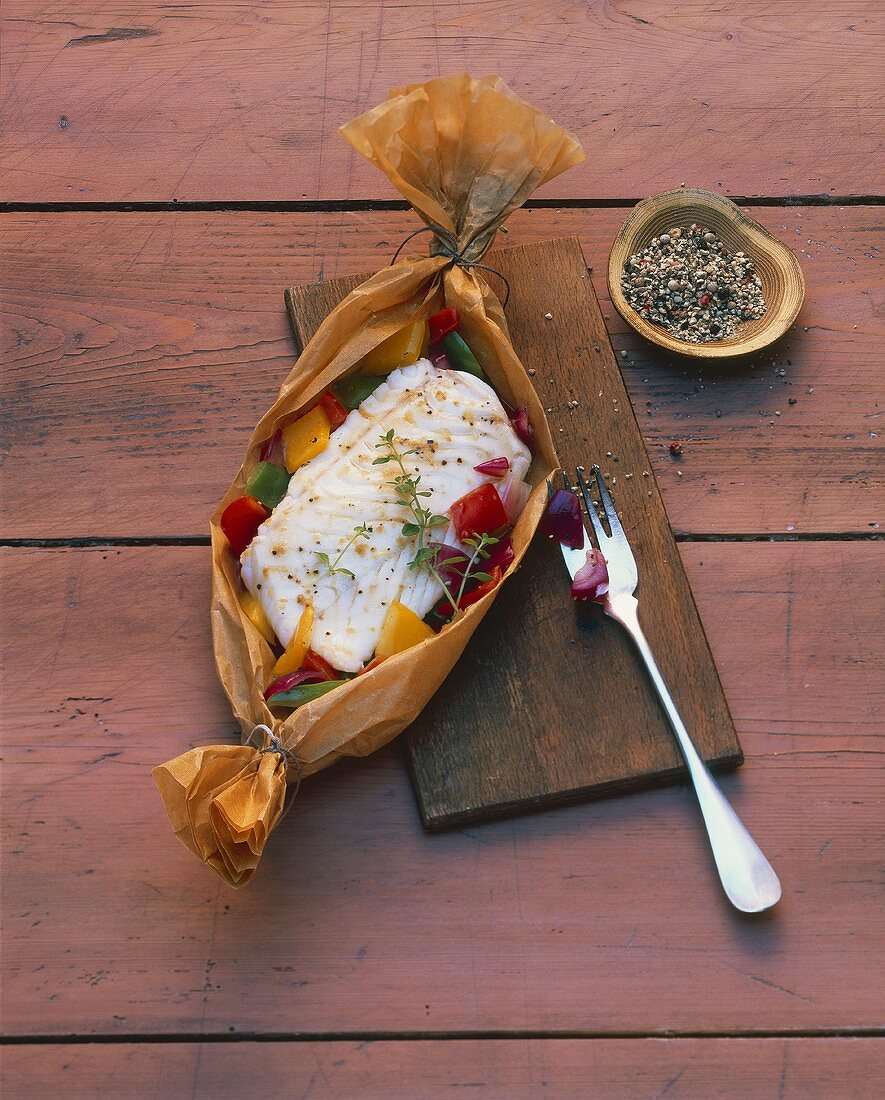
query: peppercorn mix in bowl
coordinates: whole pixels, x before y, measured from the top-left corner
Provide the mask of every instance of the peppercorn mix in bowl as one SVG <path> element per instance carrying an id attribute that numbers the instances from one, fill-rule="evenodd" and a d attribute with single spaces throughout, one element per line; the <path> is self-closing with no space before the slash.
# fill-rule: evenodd
<path id="1" fill-rule="evenodd" d="M 698 358 L 725 358 L 757 352 L 783 335 L 794 321 L 802 305 L 805 287 L 801 268 L 792 252 L 729 200 L 706 190 L 681 188 L 656 195 L 639 203 L 622 227 L 614 243 L 609 257 L 608 282 L 611 299 L 623 319 L 648 340 L 670 351 Z"/>

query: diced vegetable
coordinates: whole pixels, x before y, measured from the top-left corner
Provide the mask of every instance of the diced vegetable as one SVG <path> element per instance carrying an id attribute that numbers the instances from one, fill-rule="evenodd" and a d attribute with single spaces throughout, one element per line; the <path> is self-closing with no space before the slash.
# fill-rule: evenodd
<path id="1" fill-rule="evenodd" d="M 312 606 L 308 605 L 301 614 L 298 624 L 285 651 L 276 662 L 273 669 L 274 674 L 278 676 L 296 671 L 301 669 L 309 649 L 314 623 L 314 612 Z"/>
<path id="2" fill-rule="evenodd" d="M 437 344 L 449 333 L 457 328 L 459 319 L 457 309 L 452 307 L 442 310 L 430 317 L 428 322 L 430 344 Z"/>
<path id="3" fill-rule="evenodd" d="M 330 390 L 326 390 L 320 397 L 318 403 L 318 407 L 322 408 L 326 415 L 329 421 L 331 431 L 333 431 L 342 424 L 348 415 L 348 411 L 335 394 Z"/>
<path id="4" fill-rule="evenodd" d="M 510 470 L 510 463 L 506 456 L 488 460 L 474 467 L 475 471 L 481 474 L 498 478 L 504 477 Z"/>
<path id="5" fill-rule="evenodd" d="M 324 681 L 323 675 L 313 670 L 301 669 L 276 677 L 264 691 L 265 700 L 269 699 L 274 695 L 304 684 Z"/>
<path id="6" fill-rule="evenodd" d="M 499 539 L 497 544 L 491 547 L 489 556 L 482 564 L 482 569 L 490 574 L 494 572 L 495 567 L 500 567 L 503 574 L 515 560 L 515 555 L 510 537 Z"/>
<path id="7" fill-rule="evenodd" d="M 335 384 L 334 392 L 347 409 L 355 409 L 383 383 L 384 378 L 380 376 L 355 373 L 338 380 Z"/>
<path id="8" fill-rule="evenodd" d="M 233 500 L 224 510 L 220 519 L 220 526 L 228 541 L 234 554 L 239 557 L 251 542 L 260 526 L 268 517 L 270 513 L 260 501 L 251 496 L 246 495 Z"/>
<path id="9" fill-rule="evenodd" d="M 295 709 L 320 697 L 335 688 L 341 686 L 341 680 L 335 680 L 330 682 L 303 683 L 286 691 L 278 692 L 268 699 L 268 705 L 275 707 L 282 707 Z"/>
<path id="10" fill-rule="evenodd" d="M 606 560 L 598 549 L 593 548 L 587 552 L 585 564 L 578 570 L 572 582 L 571 593 L 575 601 L 587 601 L 604 602 L 609 588 L 609 579 Z"/>
<path id="11" fill-rule="evenodd" d="M 564 489 L 557 489 L 551 494 L 542 524 L 545 533 L 573 549 L 580 549 L 584 543 L 584 530 L 579 500 L 575 494 Z"/>
<path id="12" fill-rule="evenodd" d="M 263 442 L 259 451 L 259 461 L 275 461 L 281 454 L 281 433 L 278 429 L 274 434 Z"/>
<path id="13" fill-rule="evenodd" d="M 428 357 L 435 367 L 441 370 L 452 370 L 452 365 L 443 348 L 437 345 L 429 347 Z"/>
<path id="14" fill-rule="evenodd" d="M 512 477 L 504 483 L 499 491 L 510 523 L 515 523 L 521 514 L 531 494 L 531 487 L 519 478 Z"/>
<path id="15" fill-rule="evenodd" d="M 249 495 L 259 501 L 269 509 L 273 509 L 285 495 L 289 480 L 289 473 L 284 467 L 268 461 L 261 461 L 253 468 L 246 485 L 246 490 Z"/>
<path id="16" fill-rule="evenodd" d="M 454 502 L 450 509 L 450 514 L 459 540 L 463 542 L 467 538 L 483 534 L 490 534 L 509 524 L 504 506 L 495 486 L 490 483 L 485 483 Z"/>
<path id="17" fill-rule="evenodd" d="M 365 374 L 386 375 L 395 369 L 413 364 L 419 359 L 426 350 L 427 344 L 427 324 L 423 321 L 415 321 L 396 332 L 370 351 L 360 362 L 360 368 Z"/>
<path id="18" fill-rule="evenodd" d="M 500 565 L 496 565 L 487 570 L 491 579 L 480 584 L 461 596 L 459 603 L 460 610 L 464 610 L 478 601 L 494 589 L 501 582 L 503 571 Z M 437 615 L 447 619 L 452 617 L 455 613 L 455 607 L 448 601 L 444 599 L 434 610 Z"/>
<path id="19" fill-rule="evenodd" d="M 487 382 L 483 370 L 467 344 L 457 332 L 453 331 L 447 334 L 442 341 L 442 346 L 453 368 L 473 375 Z"/>
<path id="20" fill-rule="evenodd" d="M 355 675 L 360 676 L 369 672 L 379 666 L 386 658 L 382 657 L 376 656 Z"/>
<path id="21" fill-rule="evenodd" d="M 434 567 L 441 578 L 449 588 L 460 586 L 468 562 L 468 558 L 464 551 L 451 545 L 441 543 L 434 546 L 435 552 Z"/>
<path id="22" fill-rule="evenodd" d="M 413 611 L 398 601 L 393 601 L 388 610 L 376 647 L 376 657 L 388 657 L 412 647 L 422 641 L 435 635 L 434 630 L 420 619 Z"/>
<path id="23" fill-rule="evenodd" d="M 240 595 L 240 602 L 242 609 L 248 618 L 268 642 L 272 645 L 276 642 L 275 633 L 260 603 L 252 593 L 247 591 Z"/>
<path id="24" fill-rule="evenodd" d="M 335 669 L 323 658 L 311 649 L 307 650 L 302 667 L 303 669 L 315 671 L 321 674 L 324 680 L 330 680 L 341 679 L 340 673 Z"/>
<path id="25" fill-rule="evenodd" d="M 534 451 L 535 440 L 534 439 L 534 432 L 530 423 L 526 407 L 522 406 L 511 416 L 511 422 L 515 432 L 522 442 L 528 447 L 530 451 Z"/>
<path id="26" fill-rule="evenodd" d="M 282 441 L 285 466 L 291 474 L 309 460 L 322 452 L 328 444 L 331 430 L 330 422 L 325 412 L 319 405 L 282 429 Z"/>

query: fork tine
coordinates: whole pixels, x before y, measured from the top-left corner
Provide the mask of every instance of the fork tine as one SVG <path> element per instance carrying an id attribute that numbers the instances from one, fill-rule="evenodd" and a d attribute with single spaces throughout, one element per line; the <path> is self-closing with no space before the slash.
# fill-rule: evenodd
<path id="1" fill-rule="evenodd" d="M 603 506 L 613 538 L 624 534 L 622 526 L 608 488 L 606 484 L 600 466 L 594 466 L 593 471 Z"/>
<path id="2" fill-rule="evenodd" d="M 592 524 L 598 545 L 601 551 L 608 538 L 605 532 L 592 501 L 588 485 L 581 469 L 577 469 L 576 474 L 587 512 Z"/>

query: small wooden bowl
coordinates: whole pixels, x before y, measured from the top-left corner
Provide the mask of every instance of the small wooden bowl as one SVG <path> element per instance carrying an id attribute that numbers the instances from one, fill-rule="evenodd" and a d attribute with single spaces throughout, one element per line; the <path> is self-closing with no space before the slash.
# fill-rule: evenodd
<path id="1" fill-rule="evenodd" d="M 789 249 L 729 200 L 708 190 L 679 188 L 658 194 L 639 203 L 622 226 L 611 249 L 608 268 L 608 283 L 611 300 L 619 313 L 630 326 L 650 341 L 672 352 L 697 358 L 716 359 L 748 354 L 766 347 L 784 334 L 795 320 L 804 299 L 805 281 L 797 259 Z M 621 288 L 621 275 L 627 259 L 647 246 L 652 239 L 675 225 L 685 229 L 694 223 L 706 227 L 719 237 L 731 252 L 743 251 L 752 259 L 762 284 L 766 313 L 760 318 L 742 323 L 733 336 L 718 341 L 694 344 L 674 337 L 665 328 L 642 318 L 628 303 Z"/>

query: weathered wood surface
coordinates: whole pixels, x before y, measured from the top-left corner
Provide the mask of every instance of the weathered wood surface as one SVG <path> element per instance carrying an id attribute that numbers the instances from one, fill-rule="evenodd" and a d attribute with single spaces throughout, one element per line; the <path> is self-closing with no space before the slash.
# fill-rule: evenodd
<path id="1" fill-rule="evenodd" d="M 48 7 L 39 0 L 11 0 L 3 6 L 3 138 L 0 147 L 0 200 L 283 200 L 393 197 L 386 179 L 356 156 L 335 132 L 338 126 L 384 99 L 389 88 L 453 71 L 499 72 L 516 91 L 577 134 L 589 155 L 586 164 L 553 182 L 544 197 L 640 197 L 686 182 L 740 195 L 880 194 L 881 88 L 873 53 L 881 11 L 855 0 L 729 3 L 583 3 L 567 0 L 532 5 L 516 0 L 407 1 L 388 6 L 343 0 L 326 3 L 220 4 L 215 0 L 173 5 L 120 0 L 111 7 L 70 0 Z"/>
<path id="2" fill-rule="evenodd" d="M 867 1038 L 766 1039 L 480 1040 L 196 1044 L 16 1046 L 5 1051 L 3 1072 L 7 1100 L 56 1100 L 62 1088 L 67 1100 L 91 1100 L 120 1096 L 123 1081 L 127 1100 L 152 1100 L 188 1096 L 195 1100 L 242 1100 L 245 1082 L 260 1082 L 260 1100 L 390 1100 L 394 1097 L 446 1100 L 463 1092 L 496 1100 L 573 1100 L 577 1097 L 612 1100 L 665 1096 L 670 1100 L 734 1100 L 735 1096 L 789 1100 L 869 1100 L 871 1084 L 885 1073 L 882 1042 Z"/>
<path id="3" fill-rule="evenodd" d="M 575 611 L 558 545 L 541 538 L 491 610 L 446 683 L 408 732 L 407 751 L 424 826 L 436 829 L 577 798 L 675 781 L 685 768 L 645 667 L 621 627 L 592 607 Z M 557 410 L 549 418 L 560 463 L 567 470 L 600 463 L 628 529 L 642 580 L 643 626 L 683 715 L 706 761 L 732 767 L 742 762 L 740 747 L 656 483 L 650 473 L 648 455 L 618 367 L 578 240 L 562 238 L 497 251 L 493 263 L 510 286 L 510 335 L 533 379 L 543 407 Z M 353 289 L 353 278 L 291 288 L 285 296 L 300 348 L 305 345 L 331 310 Z"/>
<path id="4" fill-rule="evenodd" d="M 296 352 L 281 296 L 285 286 L 376 269 L 416 223 L 410 214 L 365 212 L 346 214 L 169 213 L 8 215 L 0 223 L 5 398 L 4 537 L 162 536 L 205 534 L 211 511 L 240 463 L 252 426 L 270 403 Z M 605 260 L 625 210 L 518 212 L 503 245 L 579 233 L 621 360 L 672 523 L 678 533 L 869 531 L 881 517 L 882 323 L 879 209 L 769 209 L 753 211 L 764 224 L 796 247 L 808 281 L 807 301 L 794 331 L 771 354 L 744 365 L 708 367 L 674 362 L 627 331 L 604 297 Z M 673 438 L 684 440 L 684 456 L 676 462 L 666 448 Z"/>
<path id="5" fill-rule="evenodd" d="M 881 984 L 873 961 L 882 950 L 877 874 L 881 850 L 881 757 L 876 753 L 882 707 L 881 545 L 864 543 L 680 546 L 749 762 L 722 785 L 782 875 L 786 896 L 776 913 L 751 921 L 730 910 L 717 885 L 696 808 L 687 789 L 660 790 L 430 837 L 420 827 L 399 748 L 337 766 L 306 782 L 248 890 L 230 893 L 172 837 L 147 769 L 190 746 L 234 739 L 233 723 L 213 672 L 208 641 L 208 550 L 202 547 L 2 550 L 6 662 L 4 793 L 3 1026 L 6 1034 L 188 1034 L 512 1030 L 749 1032 L 873 1028 L 881 1022 Z"/>

